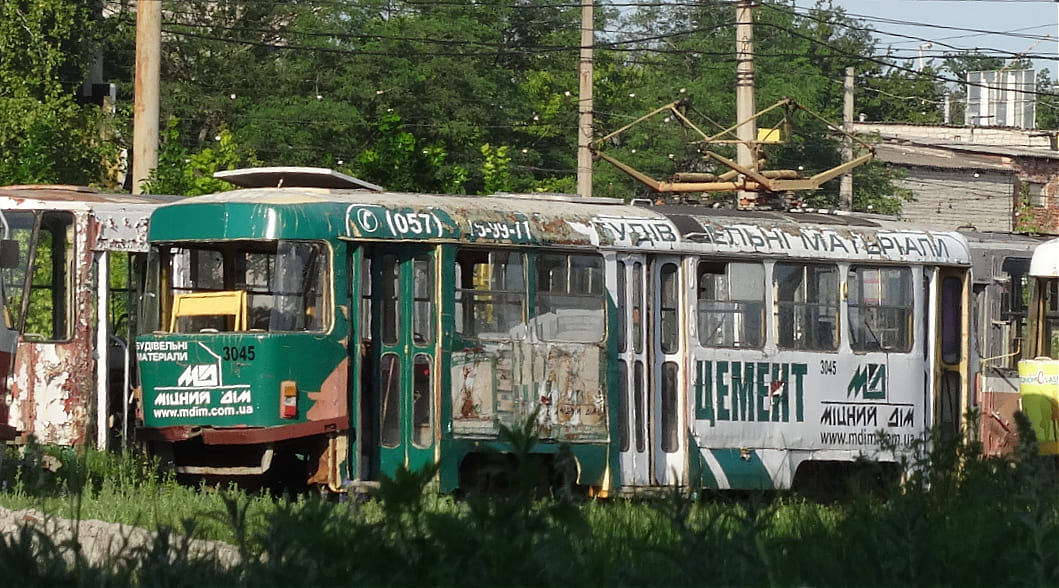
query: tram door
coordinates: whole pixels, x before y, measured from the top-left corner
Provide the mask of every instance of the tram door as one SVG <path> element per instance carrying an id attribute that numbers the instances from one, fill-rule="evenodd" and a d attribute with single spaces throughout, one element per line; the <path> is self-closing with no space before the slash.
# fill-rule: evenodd
<path id="1" fill-rule="evenodd" d="M 414 471 L 435 460 L 436 396 L 435 392 L 436 292 L 435 253 L 430 247 L 378 247 L 371 252 L 371 275 L 372 341 L 370 359 L 372 363 L 371 390 L 376 413 L 374 433 L 379 452 L 379 473 L 393 475 L 402 463 Z"/>
<path id="2" fill-rule="evenodd" d="M 645 330 L 647 279 L 646 261 L 642 255 L 624 255 L 617 258 L 617 291 L 619 375 L 619 445 L 621 457 L 621 485 L 626 486 L 645 486 L 651 484 L 651 474 L 648 447 L 650 436 L 648 428 L 648 372 L 649 360 L 646 343 L 647 337 Z"/>
<path id="3" fill-rule="evenodd" d="M 649 261 L 648 333 L 649 383 L 651 398 L 649 406 L 651 466 L 654 484 L 681 485 L 686 483 L 687 444 L 686 427 L 681 390 L 683 381 L 682 326 L 685 322 L 680 258 L 671 256 L 658 256 Z"/>
<path id="4" fill-rule="evenodd" d="M 938 426 L 943 440 L 951 440 L 959 431 L 969 402 L 969 327 L 969 276 L 966 270 L 954 268 L 942 268 L 936 272 L 935 291 L 936 309 L 934 323 L 936 327 L 936 344 L 934 348 L 933 371 L 935 380 L 934 413 L 934 425 Z"/>

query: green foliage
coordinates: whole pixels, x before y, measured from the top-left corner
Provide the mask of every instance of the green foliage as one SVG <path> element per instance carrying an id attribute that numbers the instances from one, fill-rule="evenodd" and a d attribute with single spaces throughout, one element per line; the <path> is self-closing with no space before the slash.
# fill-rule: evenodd
<path id="1" fill-rule="evenodd" d="M 193 196 L 228 190 L 232 188 L 231 184 L 212 176 L 216 171 L 256 166 L 260 164 L 253 152 L 239 146 L 230 131 L 224 128 L 219 129 L 215 147 L 207 146 L 197 153 L 189 154 L 181 145 L 177 121 L 171 117 L 164 134 L 165 140 L 161 147 L 158 164 L 151 172 L 143 187 L 143 193 Z"/>
<path id="2" fill-rule="evenodd" d="M 424 148 L 418 147 L 416 138 L 404 128 L 401 116 L 395 112 L 389 112 L 378 122 L 378 133 L 373 146 L 361 152 L 354 171 L 360 178 L 382 185 L 385 189 L 401 191 L 420 191 L 450 193 L 463 193 L 463 184 L 467 176 L 465 170 L 459 166 L 445 166 L 446 151 L 440 143 Z"/>
<path id="3" fill-rule="evenodd" d="M 105 184 L 108 164 L 116 159 L 119 146 L 105 139 L 106 118 L 98 106 L 79 105 L 75 100 L 91 57 L 97 44 L 93 37 L 96 23 L 91 3 L 62 0 L 11 0 L 0 3 L 0 184 L 32 183 Z"/>
<path id="4" fill-rule="evenodd" d="M 436 494 L 434 465 L 421 471 L 403 470 L 384 480 L 370 497 L 349 496 L 335 503 L 310 496 L 270 499 L 233 489 L 185 488 L 148 473 L 153 462 L 144 455 L 113 456 L 30 445 L 0 465 L 0 477 L 9 482 L 0 494 L 5 506 L 34 506 L 46 512 L 135 523 L 159 530 L 152 542 L 116 553 L 105 561 L 92 560 L 75 542 L 60 541 L 28 527 L 0 539 L 0 566 L 5 572 L 3 585 L 226 586 L 352 585 L 487 586 L 672 586 L 676 585 L 773 586 L 927 585 L 932 586 L 1051 586 L 1059 582 L 1059 476 L 1053 459 L 1039 455 L 1032 429 L 1022 414 L 1016 414 L 1021 444 L 1012 458 L 985 458 L 976 441 L 936 436 L 915 446 L 903 484 L 880 493 L 858 493 L 837 504 L 816 504 L 794 496 L 764 494 L 707 496 L 697 501 L 678 493 L 650 498 L 615 498 L 605 502 L 539 497 L 533 487 L 540 480 L 530 450 L 539 442 L 531 424 L 502 432 L 512 458 L 501 462 L 514 482 L 507 493 L 468 493 L 461 501 Z M 220 537 L 236 546 L 241 560 L 227 565 L 213 554 L 197 555 L 189 539 Z M 61 467 L 55 468 L 44 456 L 58 456 Z M 79 512 L 65 506 L 79 499 Z"/>
<path id="5" fill-rule="evenodd" d="M 510 191 L 510 173 L 509 169 L 511 161 L 507 146 L 501 146 L 494 148 L 488 144 L 484 144 L 481 149 L 484 160 L 482 173 L 484 181 L 483 194 L 494 194 L 500 192 Z"/>

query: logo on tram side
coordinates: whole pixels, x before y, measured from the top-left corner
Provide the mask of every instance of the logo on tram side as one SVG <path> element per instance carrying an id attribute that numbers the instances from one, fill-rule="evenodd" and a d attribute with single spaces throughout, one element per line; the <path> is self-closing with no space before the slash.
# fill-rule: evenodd
<path id="1" fill-rule="evenodd" d="M 885 400 L 887 396 L 887 373 L 885 364 L 870 363 L 858 367 L 851 378 L 847 388 L 847 397 L 860 397 L 867 400 Z"/>

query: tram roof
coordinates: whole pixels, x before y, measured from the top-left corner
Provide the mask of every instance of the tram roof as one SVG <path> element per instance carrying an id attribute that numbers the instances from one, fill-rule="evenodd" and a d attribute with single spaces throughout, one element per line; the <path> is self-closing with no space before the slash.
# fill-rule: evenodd
<path id="1" fill-rule="evenodd" d="M 1038 277 L 1054 278 L 1059 277 L 1059 238 L 1048 241 L 1039 245 L 1034 251 L 1031 260 L 1029 272 L 1031 276 Z"/>
<path id="2" fill-rule="evenodd" d="M 79 229 L 93 231 L 92 247 L 96 250 L 131 251 L 146 251 L 148 223 L 152 211 L 159 206 L 180 198 L 175 196 L 152 196 L 102 192 L 90 187 L 63 185 L 12 185 L 0 187 L 0 211 L 65 211 L 82 214 L 94 220 L 82 220 L 88 225 Z"/>
<path id="3" fill-rule="evenodd" d="M 478 196 L 425 194 L 309 187 L 259 187 L 193 197 L 158 209 L 152 217 L 150 239 L 154 241 L 184 241 L 228 239 L 311 239 L 331 237 L 353 240 L 428 240 L 484 244 L 595 247 L 663 252 L 672 251 L 741 255 L 751 254 L 802 257 L 916 261 L 967 265 L 971 262 L 966 240 L 956 232 L 918 230 L 905 223 L 861 216 L 804 212 L 742 211 L 686 206 L 640 207 L 610 199 L 544 194 Z"/>

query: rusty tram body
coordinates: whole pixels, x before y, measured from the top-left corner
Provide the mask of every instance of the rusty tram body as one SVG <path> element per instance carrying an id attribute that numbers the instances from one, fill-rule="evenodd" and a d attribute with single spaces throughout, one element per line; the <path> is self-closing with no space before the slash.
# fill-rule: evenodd
<path id="1" fill-rule="evenodd" d="M 6 325 L 18 340 L 17 351 L 9 365 L 4 405 L 8 441 L 23 442 L 31 435 L 42 443 L 64 445 L 93 444 L 102 449 L 117 449 L 127 440 L 132 418 L 130 404 L 136 366 L 130 343 L 134 335 L 150 212 L 167 199 L 104 193 L 90 188 L 58 185 L 27 185 L 0 187 L 0 211 L 5 221 L 5 242 L 17 247 L 17 257 L 2 267 Z"/>

